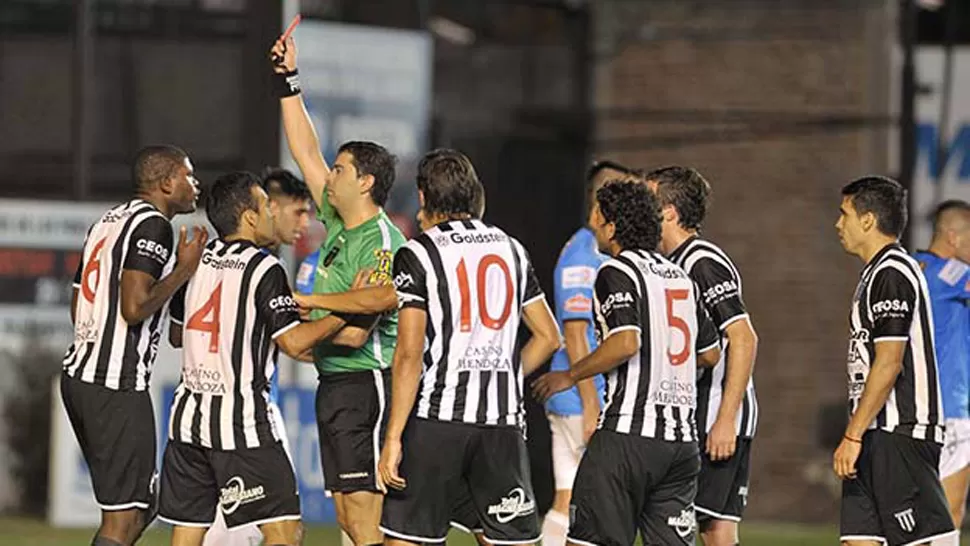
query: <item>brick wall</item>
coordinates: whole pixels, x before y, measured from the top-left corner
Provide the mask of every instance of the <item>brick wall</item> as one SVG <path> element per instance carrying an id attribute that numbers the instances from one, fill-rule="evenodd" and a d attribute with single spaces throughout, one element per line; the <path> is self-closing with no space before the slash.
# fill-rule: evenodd
<path id="1" fill-rule="evenodd" d="M 596 5 L 596 155 L 647 168 L 674 163 L 696 166 L 714 186 L 714 205 L 704 231 L 735 259 L 743 276 L 745 298 L 761 341 L 755 375 L 761 406 L 761 425 L 754 449 L 748 516 L 753 518 L 837 522 L 837 484 L 830 471 L 831 450 L 817 441 L 820 408 L 844 401 L 844 369 L 848 304 L 861 264 L 843 253 L 835 234 L 840 185 L 867 172 L 887 173 L 888 132 L 878 123 L 865 125 L 865 117 L 884 118 L 889 102 L 889 57 L 895 26 L 887 3 L 856 0 L 819 2 L 758 3 L 638 2 L 604 2 Z"/>

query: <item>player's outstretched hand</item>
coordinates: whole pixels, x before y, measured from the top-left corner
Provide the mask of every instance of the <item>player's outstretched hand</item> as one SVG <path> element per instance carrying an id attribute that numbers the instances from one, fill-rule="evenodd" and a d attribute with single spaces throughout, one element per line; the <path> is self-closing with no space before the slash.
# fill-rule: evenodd
<path id="1" fill-rule="evenodd" d="M 280 38 L 275 42 L 270 52 L 270 58 L 273 68 L 276 73 L 285 73 L 294 71 L 297 67 L 297 61 L 296 57 L 297 53 L 294 37 L 287 37 L 284 43 Z"/>
<path id="2" fill-rule="evenodd" d="M 197 226 L 192 226 L 192 237 L 190 241 L 187 237 L 188 235 L 188 230 L 185 226 L 181 226 L 177 250 L 177 261 L 182 267 L 186 267 L 194 271 L 198 266 L 208 238 L 208 233 L 204 228 Z"/>
<path id="3" fill-rule="evenodd" d="M 574 386 L 575 383 L 570 376 L 568 371 L 557 371 L 555 372 L 549 372 L 543 375 L 532 383 L 533 392 L 536 398 L 543 402 L 554 394 L 568 389 Z"/>
<path id="4" fill-rule="evenodd" d="M 856 463 L 861 451 L 861 442 L 857 440 L 855 441 L 843 437 L 833 456 L 833 468 L 836 475 L 841 479 L 854 479 L 856 476 Z"/>
<path id="5" fill-rule="evenodd" d="M 406 480 L 399 475 L 399 466 L 402 455 L 402 445 L 400 440 L 386 439 L 381 454 L 378 465 L 378 487 L 383 493 L 387 493 L 388 487 L 399 490 L 403 490 L 406 486 Z"/>
<path id="6" fill-rule="evenodd" d="M 717 419 L 711 429 L 706 442 L 706 449 L 708 454 L 712 461 L 728 460 L 734 453 L 736 449 L 736 437 L 735 424 L 733 420 Z"/>

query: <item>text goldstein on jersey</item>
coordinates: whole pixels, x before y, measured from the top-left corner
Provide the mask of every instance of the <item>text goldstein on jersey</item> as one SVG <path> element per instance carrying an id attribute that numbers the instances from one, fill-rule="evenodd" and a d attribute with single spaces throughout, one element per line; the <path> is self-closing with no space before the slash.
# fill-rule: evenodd
<path id="1" fill-rule="evenodd" d="M 248 263 L 233 257 L 220 259 L 210 254 L 204 254 L 202 260 L 202 264 L 209 266 L 215 269 L 237 269 L 242 270 L 247 267 Z"/>
<path id="2" fill-rule="evenodd" d="M 503 233 L 468 233 L 470 232 L 460 233 L 450 233 L 450 240 L 455 243 L 460 244 L 483 243 L 504 242 L 508 240 L 508 236 Z"/>

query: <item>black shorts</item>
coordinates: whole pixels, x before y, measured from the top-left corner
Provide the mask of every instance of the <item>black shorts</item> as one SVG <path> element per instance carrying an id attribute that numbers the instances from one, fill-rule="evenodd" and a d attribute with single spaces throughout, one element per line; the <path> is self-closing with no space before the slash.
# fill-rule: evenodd
<path id="1" fill-rule="evenodd" d="M 119 391 L 81 381 L 64 373 L 61 377 L 61 393 L 65 409 L 90 472 L 96 500 L 103 511 L 149 509 L 154 502 L 156 491 L 156 452 L 155 419 L 151 397 L 147 391 Z"/>
<path id="2" fill-rule="evenodd" d="M 329 373 L 321 374 L 316 397 L 316 410 L 322 465 L 326 489 L 337 493 L 349 493 L 359 491 L 377 491 L 375 470 L 380 454 L 387 417 L 391 387 L 391 370 L 376 371 Z"/>
<path id="3" fill-rule="evenodd" d="M 444 542 L 455 511 L 454 503 L 467 494 L 475 508 L 476 520 L 466 515 L 465 524 L 474 529 L 479 521 L 486 538 L 492 543 L 507 544 L 534 543 L 541 537 L 525 442 L 520 429 L 513 427 L 490 427 L 413 418 L 408 423 L 402 440 L 403 453 L 399 471 L 408 484 L 403 491 L 391 491 L 385 498 L 380 529 L 388 536 L 415 542 Z"/>
<path id="4" fill-rule="evenodd" d="M 945 496 L 938 474 L 938 464 L 942 446 L 933 442 L 873 429 L 863 436 L 862 450 L 856 464 L 857 478 L 843 482 L 840 527 L 841 540 L 884 540 L 888 546 L 922 543 L 955 532 Z"/>
<path id="5" fill-rule="evenodd" d="M 701 467 L 696 443 L 677 443 L 599 429 L 594 433 L 581 460 L 572 492 L 568 541 L 591 546 L 630 546 L 634 543 L 639 529 L 643 546 L 694 545 L 696 528 L 693 504 L 696 491 L 696 479 Z"/>
<path id="6" fill-rule="evenodd" d="M 290 462 L 280 442 L 265 447 L 231 450 L 216 450 L 170 440 L 163 456 L 160 493 L 159 519 L 174 525 L 189 527 L 208 527 L 214 522 L 217 506 L 221 510 L 228 528 L 251 524 L 258 525 L 279 521 L 300 519 L 300 504 L 295 476 Z"/>
<path id="7" fill-rule="evenodd" d="M 701 471 L 698 477 L 698 487 L 695 505 L 698 521 L 704 521 L 714 519 L 725 520 L 737 522 L 741 521 L 747 501 L 750 471 L 751 438 L 737 438 L 735 452 L 728 460 L 713 462 L 705 450 L 706 436 L 699 443 L 701 450 Z"/>
<path id="8" fill-rule="evenodd" d="M 476 508 L 470 492 L 467 486 L 460 487 L 455 498 L 451 504 L 451 509 L 450 526 L 469 534 L 480 533 L 484 531 Z"/>

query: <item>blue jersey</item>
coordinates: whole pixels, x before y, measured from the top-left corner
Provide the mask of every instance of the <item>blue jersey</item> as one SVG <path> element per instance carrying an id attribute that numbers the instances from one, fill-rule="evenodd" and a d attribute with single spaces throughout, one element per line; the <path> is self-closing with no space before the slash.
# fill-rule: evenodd
<path id="1" fill-rule="evenodd" d="M 560 329 L 564 329 L 564 322 L 571 320 L 583 320 L 587 322 L 587 336 L 591 350 L 595 349 L 597 345 L 592 313 L 594 280 L 599 266 L 609 258 L 598 251 L 595 237 L 592 231 L 587 228 L 582 228 L 574 234 L 561 251 L 554 273 L 555 313 Z M 577 387 L 553 395 L 546 403 L 547 412 L 560 415 L 582 415 L 582 406 Z M 552 357 L 551 370 L 557 371 L 569 369 L 570 364 L 567 351 L 563 347 Z M 601 375 L 596 375 L 594 381 L 599 394 L 601 408 L 603 403 L 605 381 Z"/>
<path id="2" fill-rule="evenodd" d="M 945 419 L 970 418 L 970 341 L 970 266 L 956 259 L 945 259 L 925 250 L 913 254 L 923 268 L 931 299 L 939 377 Z"/>

